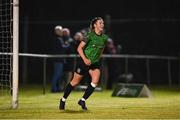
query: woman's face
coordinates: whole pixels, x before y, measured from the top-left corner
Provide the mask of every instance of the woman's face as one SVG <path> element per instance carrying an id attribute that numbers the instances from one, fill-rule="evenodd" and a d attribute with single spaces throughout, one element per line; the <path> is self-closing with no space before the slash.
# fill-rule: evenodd
<path id="1" fill-rule="evenodd" d="M 104 30 L 104 21 L 101 19 L 99 19 L 99 21 L 98 19 L 94 25 L 95 29 L 99 29 L 97 30 L 102 31 Z"/>

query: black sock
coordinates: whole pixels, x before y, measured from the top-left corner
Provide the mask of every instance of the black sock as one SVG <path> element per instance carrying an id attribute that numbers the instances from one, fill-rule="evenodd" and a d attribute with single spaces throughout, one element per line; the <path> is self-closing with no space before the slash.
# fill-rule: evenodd
<path id="1" fill-rule="evenodd" d="M 66 87 L 64 91 L 63 99 L 64 97 L 66 99 L 69 95 L 70 94 L 74 87 L 69 83 Z"/>
<path id="2" fill-rule="evenodd" d="M 88 97 L 94 92 L 95 87 L 92 87 L 91 83 L 87 88 L 83 96 L 83 97 L 85 100 L 89 98 Z"/>

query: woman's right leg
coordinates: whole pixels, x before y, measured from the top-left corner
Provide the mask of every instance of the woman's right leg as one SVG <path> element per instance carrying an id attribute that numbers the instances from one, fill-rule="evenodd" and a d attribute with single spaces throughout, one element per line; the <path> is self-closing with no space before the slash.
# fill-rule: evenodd
<path id="1" fill-rule="evenodd" d="M 74 73 L 73 77 L 71 81 L 66 87 L 64 91 L 64 93 L 63 98 L 66 99 L 67 99 L 67 98 L 71 92 L 73 88 L 77 85 L 78 85 L 81 80 L 83 76 L 78 74 L 75 72 Z"/>
<path id="2" fill-rule="evenodd" d="M 67 98 L 75 86 L 78 85 L 81 80 L 83 76 L 84 75 L 77 74 L 75 71 L 73 77 L 71 81 L 66 87 L 64 91 L 63 99 L 62 97 L 60 101 L 59 109 L 64 110 L 65 108 L 65 102 Z"/>

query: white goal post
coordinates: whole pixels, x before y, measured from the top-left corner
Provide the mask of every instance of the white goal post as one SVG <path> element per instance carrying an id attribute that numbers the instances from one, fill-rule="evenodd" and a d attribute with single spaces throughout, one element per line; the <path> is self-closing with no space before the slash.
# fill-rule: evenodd
<path id="1" fill-rule="evenodd" d="M 18 108 L 18 91 L 19 75 L 18 77 L 19 71 L 19 48 L 18 50 L 19 46 L 19 0 L 13 0 L 13 74 L 12 78 L 13 76 L 12 81 L 12 108 L 14 109 Z"/>
<path id="2" fill-rule="evenodd" d="M 13 109 L 19 108 L 18 107 L 18 89 L 19 75 L 18 77 L 19 68 L 18 61 L 19 61 L 18 57 L 19 57 L 19 13 L 19 0 L 0 0 L 0 97 L 3 98 L 4 98 L 4 102 L 2 101 L 4 104 L 9 103 L 7 99 L 8 96 L 12 95 L 10 100 L 12 104 L 11 105 Z"/>

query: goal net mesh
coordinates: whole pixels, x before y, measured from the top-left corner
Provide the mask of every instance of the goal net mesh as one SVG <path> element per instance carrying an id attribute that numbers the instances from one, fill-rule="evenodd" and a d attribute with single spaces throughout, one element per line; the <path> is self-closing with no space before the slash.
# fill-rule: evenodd
<path id="1" fill-rule="evenodd" d="M 12 36 L 12 0 L 0 0 L 0 96 L 9 95 L 10 95 L 12 86 L 11 84 L 12 78 L 12 44 L 13 41 Z"/>

